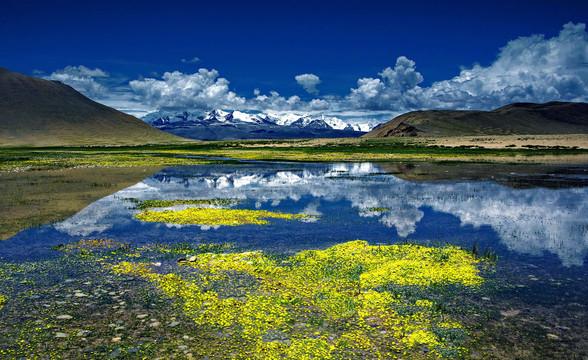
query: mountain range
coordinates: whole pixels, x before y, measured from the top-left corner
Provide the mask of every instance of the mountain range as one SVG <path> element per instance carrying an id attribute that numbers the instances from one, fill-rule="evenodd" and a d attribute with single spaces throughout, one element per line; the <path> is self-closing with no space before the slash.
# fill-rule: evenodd
<path id="1" fill-rule="evenodd" d="M 588 134 L 588 103 L 560 102 L 549 102 L 544 104 L 526 103 L 515 103 L 504 106 L 491 111 L 472 111 L 438 110 L 414 111 L 399 116 L 369 132 L 365 137 L 422 136 L 455 136 L 529 134 L 535 135 L 546 134 Z"/>
<path id="2" fill-rule="evenodd" d="M 374 125 L 369 123 L 363 124 L 349 124 L 338 118 L 321 115 L 305 114 L 299 115 L 291 113 L 284 114 L 255 112 L 227 111 L 216 109 L 205 113 L 189 112 L 154 112 L 141 118 L 148 123 L 161 130 L 180 136 L 193 139 L 204 140 L 262 139 L 320 138 L 349 137 L 358 137 L 373 129 Z"/>
<path id="3" fill-rule="evenodd" d="M 17 146 L 116 145 L 127 145 L 173 143 L 189 141 L 156 129 L 137 118 L 91 100 L 69 86 L 57 81 L 50 81 L 16 73 L 0 67 L 0 146 Z"/>

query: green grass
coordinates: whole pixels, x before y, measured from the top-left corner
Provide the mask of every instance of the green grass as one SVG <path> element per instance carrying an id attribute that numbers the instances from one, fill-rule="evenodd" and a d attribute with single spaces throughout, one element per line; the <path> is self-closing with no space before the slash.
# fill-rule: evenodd
<path id="1" fill-rule="evenodd" d="M 426 139 L 387 138 L 381 139 L 263 140 L 249 140 L 206 142 L 178 145 L 156 145 L 109 147 L 90 147 L 0 148 L 0 172 L 56 169 L 76 167 L 121 167 L 155 165 L 164 166 L 204 164 L 212 162 L 204 157 L 223 157 L 239 159 L 302 161 L 380 161 L 392 162 L 413 161 L 476 161 L 517 162 L 514 157 L 552 156 L 565 155 L 588 155 L 588 149 L 557 146 L 532 146 L 524 148 L 507 148 L 491 149 L 475 146 L 448 147 L 428 144 Z"/>

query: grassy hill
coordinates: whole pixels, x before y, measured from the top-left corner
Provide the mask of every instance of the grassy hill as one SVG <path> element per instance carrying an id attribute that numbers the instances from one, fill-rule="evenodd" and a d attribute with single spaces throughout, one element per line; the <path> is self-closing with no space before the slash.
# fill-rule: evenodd
<path id="1" fill-rule="evenodd" d="M 549 134 L 588 134 L 588 104 L 584 103 L 549 102 L 544 104 L 522 103 L 515 103 L 490 111 L 458 111 L 442 110 L 414 111 L 399 116 L 364 135 L 365 138 L 399 136 L 444 136 L 534 134 L 532 135 Z"/>
<path id="2" fill-rule="evenodd" d="M 47 146 L 70 145 L 124 145 L 147 144 L 176 143 L 190 141 L 156 129 L 139 119 L 93 101 L 86 97 L 69 86 L 57 81 L 49 81 L 24 75 L 0 67 L 0 146 Z"/>

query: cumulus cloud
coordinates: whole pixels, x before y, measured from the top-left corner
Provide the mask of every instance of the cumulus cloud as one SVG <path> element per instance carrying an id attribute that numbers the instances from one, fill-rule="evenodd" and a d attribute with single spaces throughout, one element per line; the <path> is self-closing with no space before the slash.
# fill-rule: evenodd
<path id="1" fill-rule="evenodd" d="M 318 94 L 319 90 L 315 87 L 322 82 L 321 81 L 318 76 L 317 76 L 313 74 L 303 74 L 295 76 L 295 79 L 299 85 L 303 87 L 308 93 L 313 94 Z"/>
<path id="2" fill-rule="evenodd" d="M 427 109 L 471 109 L 488 110 L 513 102 L 588 101 L 588 35 L 585 24 L 564 24 L 558 35 L 550 38 L 540 35 L 525 36 L 508 42 L 499 52 L 495 60 L 489 66 L 475 65 L 463 68 L 454 78 L 435 82 L 428 86 L 422 86 L 424 78 L 414 61 L 404 56 L 398 57 L 394 65 L 384 69 L 375 76 L 362 78 L 357 81 L 357 86 L 341 96 L 318 96 L 319 77 L 311 73 L 296 75 L 295 80 L 309 93 L 315 95 L 313 99 L 306 101 L 297 96 L 284 96 L 274 91 L 264 94 L 258 89 L 254 89 L 252 97 L 245 97 L 229 90 L 229 80 L 220 76 L 217 70 L 200 69 L 193 74 L 178 72 L 166 72 L 160 79 L 159 74 L 151 74 L 149 78 L 141 78 L 122 85 L 101 69 L 93 69 L 83 66 L 70 66 L 54 72 L 44 78 L 62 81 L 88 96 L 109 105 L 116 101 L 124 103 L 122 108 L 131 109 L 138 115 L 139 111 L 200 109 L 207 110 L 218 108 L 234 110 L 270 110 L 296 112 L 316 111 L 326 114 L 338 112 L 356 113 L 355 118 L 364 118 L 362 114 L 379 115 L 378 121 L 385 121 L 396 115 L 412 110 Z M 198 58 L 181 61 L 187 63 L 198 62 Z"/>
<path id="3" fill-rule="evenodd" d="M 320 99 L 314 99 L 310 101 L 309 106 L 311 110 L 325 110 L 329 109 L 330 105 L 330 104 L 328 101 Z"/>
<path id="4" fill-rule="evenodd" d="M 485 67 L 477 64 L 469 68 L 465 68 L 454 78 L 433 83 L 430 87 L 422 88 L 418 85 L 424 80 L 422 75 L 416 71 L 416 63 L 403 56 L 399 57 L 394 68 L 388 67 L 378 74 L 381 78 L 365 78 L 358 80 L 357 85 L 346 98 L 348 107 L 358 109 L 407 111 L 418 109 L 491 109 L 513 102 L 588 101 L 588 37 L 585 24 L 577 24 L 567 23 L 556 37 L 546 39 L 544 35 L 534 35 L 513 40 L 501 49 L 495 61 L 489 66 Z"/>
<path id="5" fill-rule="evenodd" d="M 260 93 L 259 89 L 255 89 L 254 93 L 257 95 L 253 98 L 248 100 L 246 106 L 251 109 L 264 110 L 282 110 L 286 109 L 291 110 L 295 110 L 300 109 L 305 106 L 306 103 L 302 102 L 300 98 L 296 95 L 288 97 L 281 96 L 278 92 L 274 91 L 270 91 L 270 95 L 262 94 Z"/>
<path id="6" fill-rule="evenodd" d="M 109 77 L 108 73 L 98 68 L 91 69 L 81 65 L 79 66 L 68 66 L 63 69 L 54 71 L 51 75 L 44 77 L 46 79 L 59 81 L 71 86 L 84 94 L 93 98 L 105 98 L 109 92 L 109 88 L 99 81 Z"/>
<path id="7" fill-rule="evenodd" d="M 198 57 L 194 57 L 191 59 L 183 59 L 185 58 L 181 59 L 182 64 L 183 63 L 196 63 L 200 62 L 200 59 Z"/>
<path id="8" fill-rule="evenodd" d="M 395 110 L 403 109 L 417 106 L 421 101 L 418 96 L 421 92 L 421 88 L 417 86 L 423 81 L 423 76 L 417 71 L 415 62 L 401 55 L 397 60 L 394 68 L 388 67 L 378 74 L 382 78 L 363 78 L 358 80 L 358 88 L 352 89 L 347 98 L 349 107 L 357 109 L 382 110 L 382 109 Z"/>
<path id="9" fill-rule="evenodd" d="M 219 76 L 218 70 L 208 70 L 203 68 L 192 74 L 187 74 L 177 71 L 164 73 L 161 80 L 150 78 L 135 80 L 128 83 L 135 94 L 135 99 L 161 109 L 177 110 L 196 109 L 228 108 L 239 109 L 245 104 L 246 100 L 229 90 L 229 81 Z"/>
<path id="10" fill-rule="evenodd" d="M 553 100 L 570 101 L 588 101 L 588 37 L 585 24 L 577 24 L 567 23 L 557 36 L 547 40 L 543 35 L 534 35 L 513 40 L 501 49 L 497 58 L 488 68 L 477 64 L 471 68 L 462 70 L 459 75 L 452 79 L 434 83 L 425 93 L 430 106 L 449 108 L 478 108 L 489 109 L 513 102 L 545 102 Z"/>

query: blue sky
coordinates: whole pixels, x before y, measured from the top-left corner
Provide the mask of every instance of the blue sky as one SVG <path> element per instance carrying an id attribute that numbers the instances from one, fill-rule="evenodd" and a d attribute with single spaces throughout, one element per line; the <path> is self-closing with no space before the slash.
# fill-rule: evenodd
<path id="1" fill-rule="evenodd" d="M 584 24 L 588 23 L 588 1 L 515 1 L 503 2 L 452 1 L 442 2 L 420 1 L 205 1 L 3 1 L 0 28 L 0 66 L 25 74 L 64 81 L 96 100 L 137 115 L 156 110 L 207 109 L 212 107 L 267 110 L 394 114 L 423 108 L 488 109 L 515 101 L 588 101 L 588 38 Z"/>

